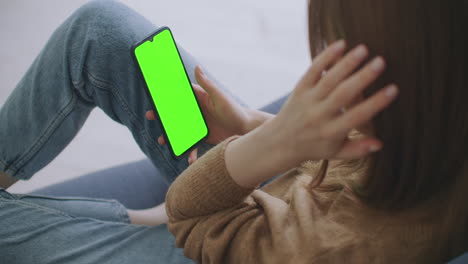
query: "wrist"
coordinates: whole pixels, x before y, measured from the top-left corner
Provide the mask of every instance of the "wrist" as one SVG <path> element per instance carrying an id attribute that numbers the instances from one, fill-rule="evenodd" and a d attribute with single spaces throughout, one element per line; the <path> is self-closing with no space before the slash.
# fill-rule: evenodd
<path id="1" fill-rule="evenodd" d="M 248 117 L 242 129 L 242 135 L 246 134 L 255 129 L 267 121 L 272 119 L 275 115 L 259 110 L 248 108 L 246 108 L 247 115 Z"/>
<path id="2" fill-rule="evenodd" d="M 292 151 L 289 151 L 285 139 L 278 130 L 275 123 L 270 120 L 248 133 L 229 143 L 226 148 L 225 153 L 225 157 L 226 167 L 233 180 L 239 185 L 246 188 L 254 188 L 273 177 L 297 165 Z"/>
<path id="3" fill-rule="evenodd" d="M 277 119 L 273 117 L 267 120 L 257 128 L 259 137 L 265 139 L 266 145 L 271 146 L 268 148 L 276 153 L 275 157 L 279 162 L 280 167 L 285 171 L 297 166 L 300 164 L 300 159 L 297 154 L 296 150 L 294 149 L 292 144 L 291 135 L 285 133 L 287 130 L 284 129 L 283 125 L 278 123 Z"/>

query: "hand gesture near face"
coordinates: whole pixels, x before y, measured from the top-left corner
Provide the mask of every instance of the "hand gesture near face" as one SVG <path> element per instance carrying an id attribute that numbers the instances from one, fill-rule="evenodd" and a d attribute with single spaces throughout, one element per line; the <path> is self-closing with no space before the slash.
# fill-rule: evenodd
<path id="1" fill-rule="evenodd" d="M 360 45 L 343 56 L 346 44 L 343 40 L 333 44 L 320 54 L 298 84 L 279 113 L 272 121 L 276 130 L 283 135 L 282 143 L 289 146 L 287 151 L 299 161 L 304 160 L 337 159 L 353 159 L 362 157 L 373 151 L 377 151 L 384 145 L 381 141 L 371 136 L 356 140 L 349 139 L 348 135 L 351 130 L 369 123 L 373 117 L 384 109 L 396 98 L 398 91 L 397 87 L 392 84 L 366 99 L 356 103 L 356 99 L 360 97 L 364 89 L 368 88 L 385 69 L 385 63 L 382 57 L 376 57 L 367 64 L 359 69 L 359 67 L 368 55 L 368 50 L 364 45 Z M 344 112 L 340 110 L 344 108 L 348 109 Z"/>

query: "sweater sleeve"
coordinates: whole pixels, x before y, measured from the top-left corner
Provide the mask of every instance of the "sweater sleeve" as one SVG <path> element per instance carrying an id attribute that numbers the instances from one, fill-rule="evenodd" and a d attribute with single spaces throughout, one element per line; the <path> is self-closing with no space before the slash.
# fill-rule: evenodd
<path id="1" fill-rule="evenodd" d="M 296 179 L 301 176 L 296 170 L 292 170 L 280 177 L 282 181 L 276 180 L 269 184 L 276 191 L 246 189 L 238 185 L 233 181 L 226 168 L 224 154 L 227 144 L 239 136 L 233 136 L 214 147 L 183 172 L 170 187 L 166 199 L 166 209 L 169 219 L 167 227 L 174 236 L 176 245 L 184 249 L 184 255 L 198 263 L 221 263 L 225 264 L 236 263 L 369 263 L 377 262 L 375 256 L 383 256 L 388 260 L 389 253 L 381 248 L 374 240 L 381 241 L 382 223 L 388 222 L 388 217 L 367 209 L 358 202 L 354 196 L 345 189 L 334 192 L 310 192 L 302 181 Z M 399 243 L 386 239 L 393 245 Z M 289 191 L 284 192 L 286 184 Z M 393 236 L 395 232 L 389 231 Z"/>
<path id="2" fill-rule="evenodd" d="M 179 176 L 171 186 L 166 197 L 166 209 L 169 219 L 168 228 L 170 232 L 174 234 L 177 246 L 184 249 L 184 255 L 199 263 L 275 263 L 282 260 L 289 261 L 288 255 L 293 244 L 287 234 L 291 234 L 292 223 L 288 223 L 290 219 L 289 208 L 287 203 L 260 190 L 248 189 L 242 187 L 233 181 L 226 168 L 224 158 L 224 152 L 227 145 L 230 141 L 234 140 L 239 136 L 233 136 L 214 147 L 188 168 Z"/>
<path id="3" fill-rule="evenodd" d="M 229 208 L 239 203 L 247 197 L 255 189 L 249 189 L 239 186 L 230 176 L 226 168 L 224 157 L 224 152 L 226 147 L 229 142 L 240 137 L 236 135 L 229 138 L 214 147 L 206 153 L 196 162 L 187 168 L 182 174 L 178 176 L 169 189 L 166 198 L 166 210 L 171 221 L 178 221 L 199 216 L 208 215 L 226 208 Z"/>

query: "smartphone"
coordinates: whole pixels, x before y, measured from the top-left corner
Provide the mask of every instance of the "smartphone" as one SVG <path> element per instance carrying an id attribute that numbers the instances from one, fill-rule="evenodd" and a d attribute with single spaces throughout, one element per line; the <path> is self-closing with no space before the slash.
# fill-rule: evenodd
<path id="1" fill-rule="evenodd" d="M 165 140 L 174 158 L 181 159 L 184 154 L 192 150 L 206 138 L 209 133 L 207 125 L 196 97 L 171 31 L 168 27 L 162 27 L 145 39 L 136 44 L 132 48 L 132 54 L 139 68 L 146 85 L 145 88 L 147 94 L 151 99 L 153 109 L 162 128 Z M 156 138 L 160 135 L 154 135 Z"/>

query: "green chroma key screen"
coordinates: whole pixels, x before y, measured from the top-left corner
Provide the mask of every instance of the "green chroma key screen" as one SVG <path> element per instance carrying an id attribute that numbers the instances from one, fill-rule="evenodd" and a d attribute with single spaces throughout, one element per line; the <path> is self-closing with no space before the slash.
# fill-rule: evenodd
<path id="1" fill-rule="evenodd" d="M 166 135 L 167 140 L 175 156 L 179 157 L 199 142 L 208 135 L 208 129 L 181 59 L 170 30 L 166 27 L 156 33 L 151 42 L 151 37 L 139 44 L 134 49 L 135 57 L 139 65 L 160 120 Z"/>

